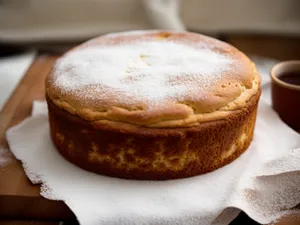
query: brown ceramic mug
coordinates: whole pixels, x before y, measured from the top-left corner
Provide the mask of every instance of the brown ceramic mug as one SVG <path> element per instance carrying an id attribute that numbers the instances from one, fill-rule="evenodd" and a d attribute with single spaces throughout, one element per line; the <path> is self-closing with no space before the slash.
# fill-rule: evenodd
<path id="1" fill-rule="evenodd" d="M 300 130 L 300 60 L 294 60 L 290 61 L 285 61 L 277 64 L 271 69 L 272 91 L 272 102 L 274 110 L 278 113 L 282 120 L 286 123 L 292 128 L 299 132 Z"/>

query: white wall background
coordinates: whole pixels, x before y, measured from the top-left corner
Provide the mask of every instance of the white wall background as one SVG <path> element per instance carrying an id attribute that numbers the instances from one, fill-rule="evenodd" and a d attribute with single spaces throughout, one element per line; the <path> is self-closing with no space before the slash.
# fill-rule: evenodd
<path id="1" fill-rule="evenodd" d="M 10 42 L 44 40 L 57 40 L 78 39 L 87 38 L 109 32 L 126 30 L 160 28 L 184 29 L 184 25 L 191 29 L 204 32 L 224 32 L 228 31 L 235 32 L 239 31 L 248 32 L 279 33 L 296 35 L 300 35 L 300 0 L 195 0 L 83 0 L 1 0 L 0 7 L 0 40 Z"/>

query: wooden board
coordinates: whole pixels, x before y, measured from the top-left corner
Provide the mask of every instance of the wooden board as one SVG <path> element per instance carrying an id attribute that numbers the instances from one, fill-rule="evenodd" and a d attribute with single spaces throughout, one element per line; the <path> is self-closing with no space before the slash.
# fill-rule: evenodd
<path id="1" fill-rule="evenodd" d="M 0 220 L 0 225 L 60 225 L 60 222 L 50 221 L 44 221 L 28 220 Z"/>
<path id="2" fill-rule="evenodd" d="M 0 220 L 0 225 L 17 224 L 32 224 L 32 220 L 74 220 L 75 216 L 65 204 L 61 201 L 51 201 L 39 196 L 40 189 L 39 185 L 32 185 L 26 176 L 20 162 L 10 155 L 11 161 L 5 166 L 0 168 L 0 219 L 6 218 L 7 220 Z M 31 66 L 0 113 L 0 146 L 8 148 L 5 137 L 5 133 L 8 128 L 19 123 L 31 114 L 32 100 L 44 100 L 44 81 L 52 66 L 58 56 L 39 56 Z M 300 216 L 293 215 L 292 217 L 286 217 L 281 221 L 272 225 L 289 225 L 300 224 Z M 257 224 L 243 214 L 231 224 Z M 43 225 L 43 222 L 36 222 L 34 223 Z M 26 221 L 23 219 L 29 219 Z"/>
<path id="3" fill-rule="evenodd" d="M 39 196 L 40 188 L 38 185 L 32 185 L 26 176 L 20 162 L 18 161 L 11 155 L 11 161 L 5 166 L 0 168 L 0 218 L 29 219 L 70 219 L 75 217 L 63 202 L 59 201 L 51 201 Z M 27 72 L 0 113 L 0 146 L 7 148 L 7 143 L 5 139 L 5 133 L 8 128 L 19 123 L 20 122 L 30 115 L 32 103 L 33 100 L 44 100 L 44 80 L 57 56 L 41 56 L 36 59 Z"/>

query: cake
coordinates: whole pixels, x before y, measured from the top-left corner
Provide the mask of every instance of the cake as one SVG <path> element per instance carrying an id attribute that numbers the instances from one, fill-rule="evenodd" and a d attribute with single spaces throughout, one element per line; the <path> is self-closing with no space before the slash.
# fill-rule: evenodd
<path id="1" fill-rule="evenodd" d="M 261 91 L 260 86 L 260 77 L 253 62 L 240 51 L 227 43 L 202 35 L 188 32 L 155 31 L 134 31 L 104 35 L 88 41 L 72 49 L 57 60 L 46 80 L 46 98 L 48 106 L 51 137 L 55 146 L 64 158 L 83 169 L 103 175 L 128 179 L 155 180 L 164 180 L 190 177 L 213 171 L 230 163 L 242 154 L 249 146 L 253 137 L 258 103 Z"/>

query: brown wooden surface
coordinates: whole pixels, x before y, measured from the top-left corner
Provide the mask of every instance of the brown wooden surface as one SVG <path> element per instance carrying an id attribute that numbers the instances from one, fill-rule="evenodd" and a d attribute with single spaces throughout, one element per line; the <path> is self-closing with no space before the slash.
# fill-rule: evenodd
<path id="1" fill-rule="evenodd" d="M 73 217 L 73 215 L 63 202 L 57 201 L 51 201 L 40 197 L 39 193 L 40 189 L 38 185 L 32 185 L 26 176 L 20 162 L 11 156 L 11 161 L 5 166 L 0 168 L 0 218 L 37 219 L 68 219 Z M 56 57 L 54 56 L 41 56 L 36 59 L 27 72 L 0 113 L 0 146 L 7 148 L 7 143 L 5 139 L 5 133 L 8 128 L 19 123 L 20 122 L 30 115 L 32 102 L 34 100 L 44 100 L 44 80 L 52 65 Z"/>
<path id="2" fill-rule="evenodd" d="M 11 220 L 0 221 L 0 225 L 15 224 L 32 224 L 32 221 L 23 221 L 23 219 L 38 220 L 67 220 L 76 218 L 63 202 L 59 201 L 52 201 L 42 198 L 39 194 L 39 185 L 32 185 L 26 176 L 20 163 L 11 155 L 11 162 L 0 169 L 0 218 L 6 218 Z M 5 138 L 5 133 L 8 128 L 20 122 L 30 115 L 32 103 L 33 100 L 44 100 L 44 80 L 57 56 L 39 56 L 31 66 L 0 113 L 0 146 L 8 147 Z M 297 212 L 296 215 L 287 216 L 273 225 L 291 225 L 300 224 L 300 217 Z M 232 224 L 256 224 L 253 222 L 247 222 L 243 218 L 242 222 Z M 36 222 L 36 224 L 45 225 L 41 222 Z M 19 218 L 19 222 L 14 220 Z"/>
<path id="3" fill-rule="evenodd" d="M 28 220 L 0 220 L 0 225 L 59 225 L 59 222 L 49 221 L 44 221 Z"/>
<path id="4" fill-rule="evenodd" d="M 283 218 L 279 220 L 275 223 L 272 225 L 299 225 L 300 223 L 300 212 L 298 211 L 296 212 L 295 212 L 288 214 L 284 216 L 283 217 Z"/>
<path id="5" fill-rule="evenodd" d="M 234 35 L 228 35 L 224 36 L 224 40 L 228 42 L 247 54 L 250 54 L 283 60 L 300 59 L 300 36 L 296 37 L 279 36 L 261 35 L 237 35 L 239 34 Z"/>

